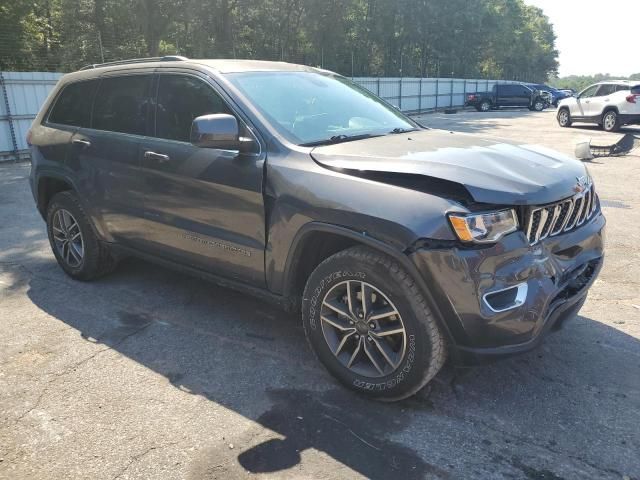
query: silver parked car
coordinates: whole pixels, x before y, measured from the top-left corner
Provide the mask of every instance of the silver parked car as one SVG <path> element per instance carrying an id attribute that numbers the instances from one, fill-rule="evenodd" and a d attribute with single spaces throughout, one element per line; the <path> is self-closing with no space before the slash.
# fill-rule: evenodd
<path id="1" fill-rule="evenodd" d="M 618 130 L 622 125 L 635 124 L 640 124 L 640 81 L 611 80 L 601 82 L 590 86 L 574 97 L 566 98 L 559 103 L 557 117 L 558 122 L 561 127 L 570 127 L 573 122 L 597 123 L 606 131 L 613 132 Z"/>

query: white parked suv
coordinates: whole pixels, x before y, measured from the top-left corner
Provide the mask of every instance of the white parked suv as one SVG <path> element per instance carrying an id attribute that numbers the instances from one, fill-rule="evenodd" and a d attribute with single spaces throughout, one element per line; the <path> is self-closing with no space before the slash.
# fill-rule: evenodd
<path id="1" fill-rule="evenodd" d="M 591 85 L 576 96 L 561 100 L 558 106 L 557 119 L 560 127 L 570 127 L 573 122 L 597 123 L 606 131 L 612 132 L 618 130 L 621 125 L 640 124 L 640 81 L 610 80 Z"/>

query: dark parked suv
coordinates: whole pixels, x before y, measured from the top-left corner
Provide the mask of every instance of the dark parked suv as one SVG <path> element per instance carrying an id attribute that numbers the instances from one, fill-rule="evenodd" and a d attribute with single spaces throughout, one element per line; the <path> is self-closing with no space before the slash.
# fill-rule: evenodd
<path id="1" fill-rule="evenodd" d="M 111 271 L 122 256 L 136 255 L 274 300 L 287 309 L 300 311 L 309 344 L 328 370 L 349 387 L 386 401 L 404 398 L 416 392 L 436 374 L 447 358 L 462 364 L 530 350 L 550 331 L 579 310 L 602 264 L 604 221 L 590 176 L 582 163 L 530 144 L 520 146 L 474 136 L 424 128 L 367 91 L 334 73 L 285 63 L 226 60 L 187 60 L 179 56 L 92 66 L 63 77 L 35 121 L 29 135 L 32 152 L 31 184 L 37 207 L 46 222 L 50 243 L 61 268 L 74 279 L 89 280 Z"/>

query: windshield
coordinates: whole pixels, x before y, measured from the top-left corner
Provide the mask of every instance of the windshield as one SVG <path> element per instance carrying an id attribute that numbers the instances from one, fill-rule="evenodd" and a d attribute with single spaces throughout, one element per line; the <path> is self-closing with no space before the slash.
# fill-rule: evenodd
<path id="1" fill-rule="evenodd" d="M 230 80 L 286 139 L 299 145 L 329 143 L 352 140 L 391 133 L 399 133 L 417 128 L 416 124 L 399 112 L 390 107 L 373 94 L 342 77 L 311 72 L 248 72 L 228 74 Z"/>

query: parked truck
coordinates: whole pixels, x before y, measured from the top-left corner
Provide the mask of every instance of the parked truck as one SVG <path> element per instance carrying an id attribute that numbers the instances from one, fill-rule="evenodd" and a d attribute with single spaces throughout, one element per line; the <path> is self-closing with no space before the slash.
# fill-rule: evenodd
<path id="1" fill-rule="evenodd" d="M 548 103 L 540 91 L 531 88 L 521 83 L 513 84 L 495 84 L 490 92 L 480 92 L 467 94 L 465 105 L 474 107 L 479 111 L 485 112 L 493 109 L 506 108 L 529 108 L 530 110 L 541 111 L 546 107 Z"/>

